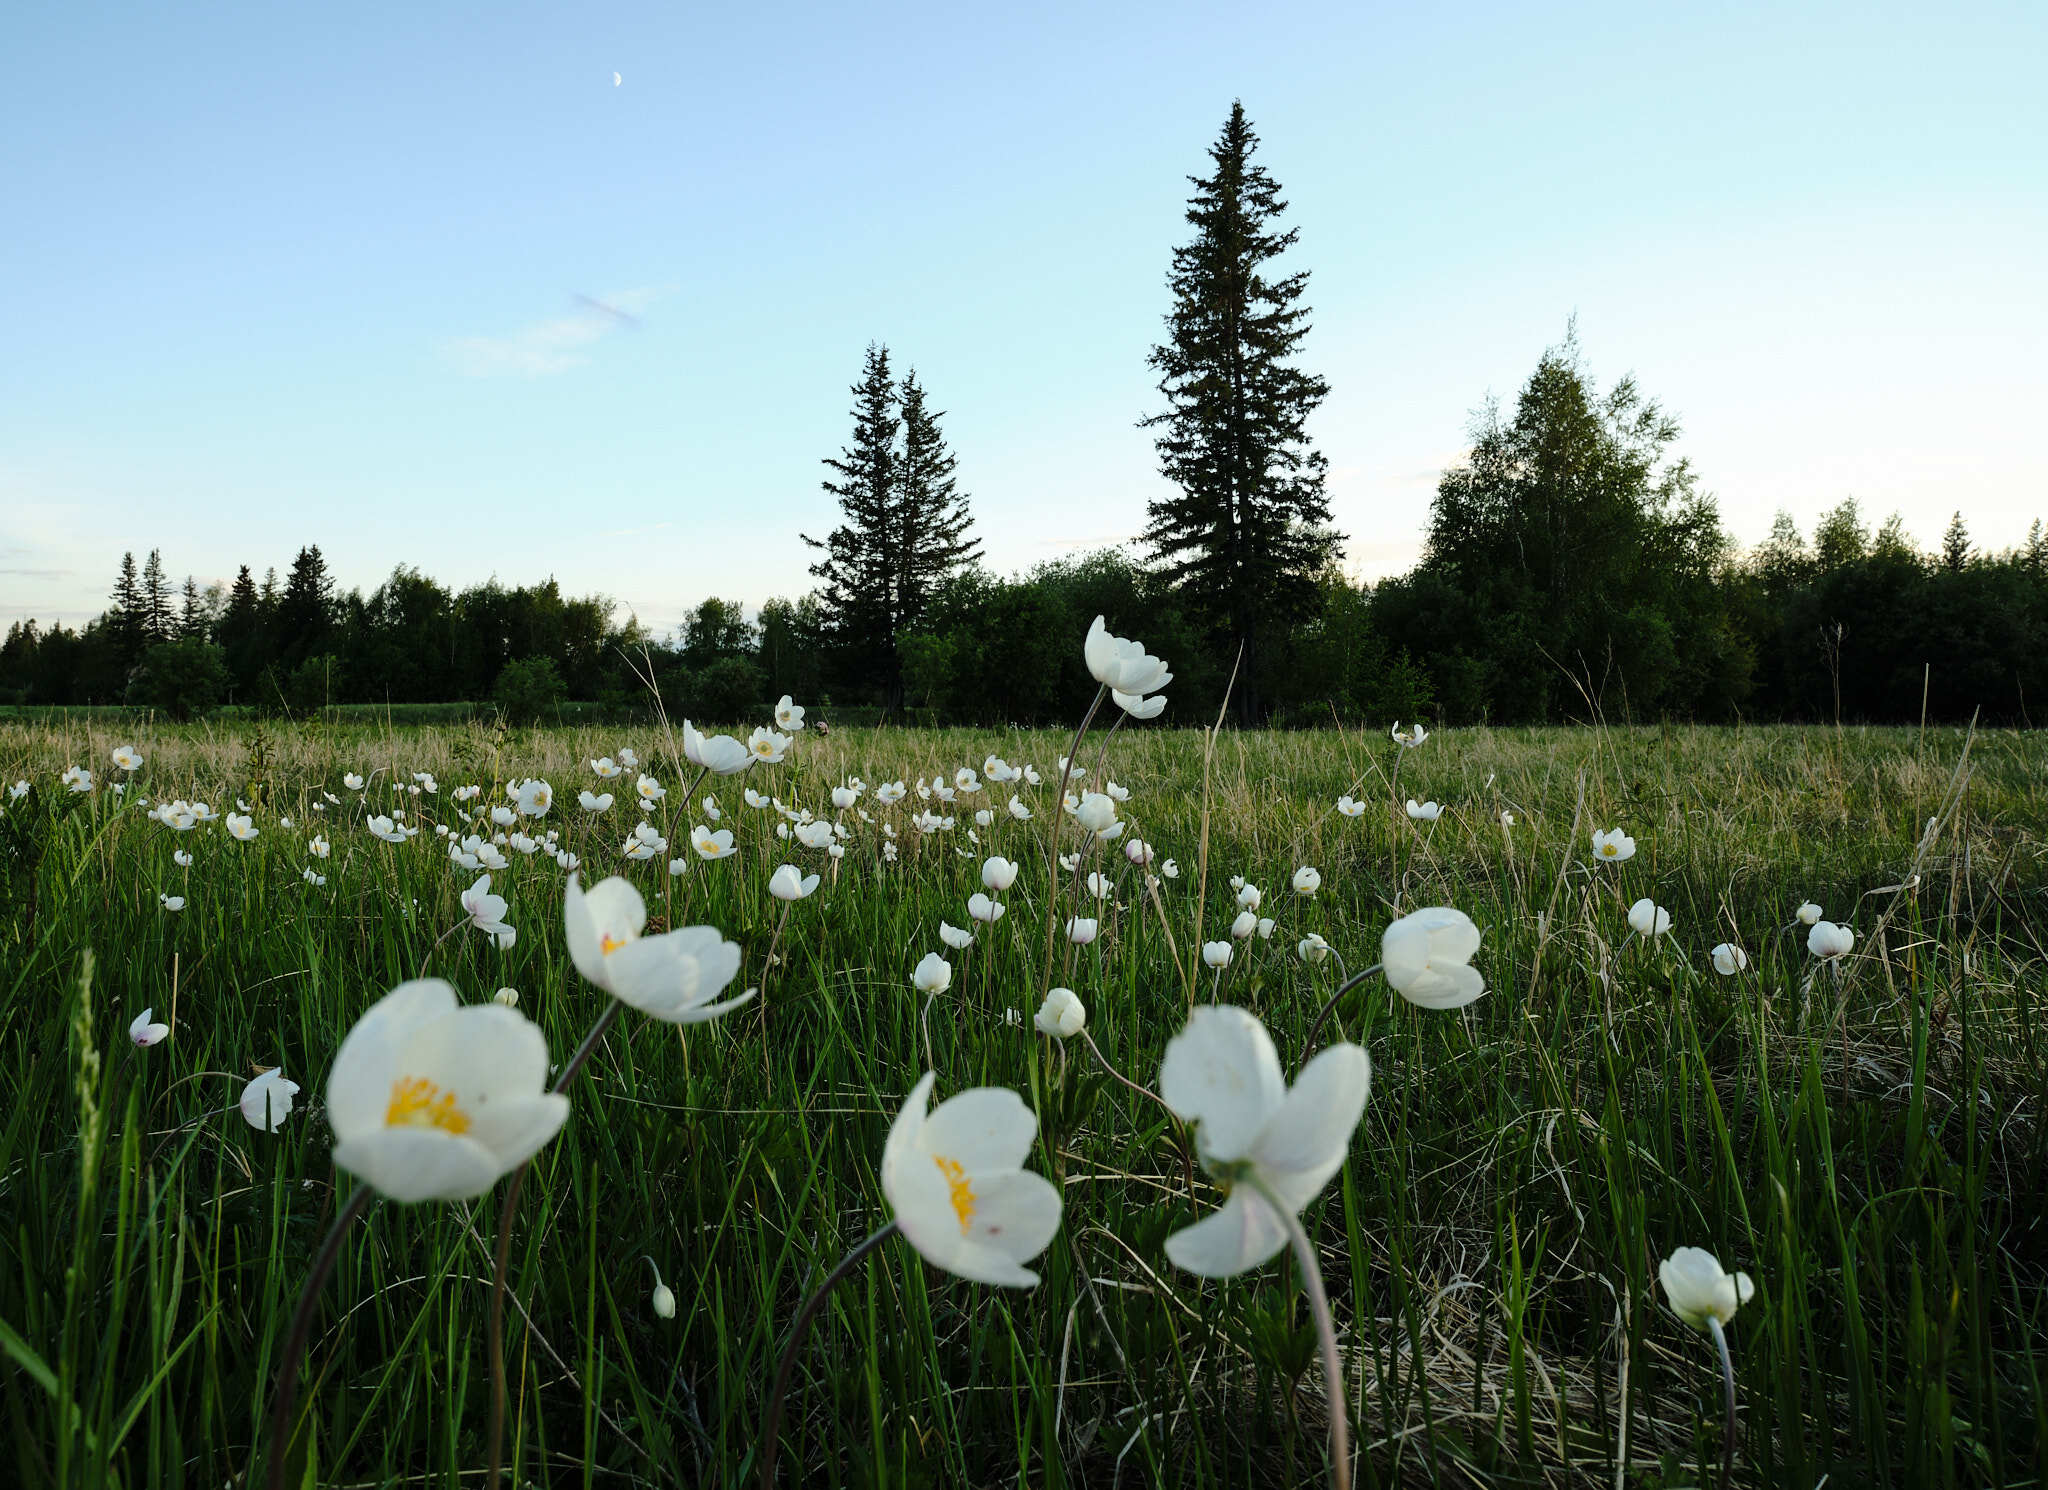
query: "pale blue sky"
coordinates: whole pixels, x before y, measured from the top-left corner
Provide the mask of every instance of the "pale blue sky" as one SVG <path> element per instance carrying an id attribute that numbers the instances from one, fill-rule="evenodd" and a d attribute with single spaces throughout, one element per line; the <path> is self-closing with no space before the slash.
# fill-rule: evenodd
<path id="1" fill-rule="evenodd" d="M 946 419 L 994 566 L 1004 571 L 1137 533 L 1158 480 L 1139 417 L 1159 405 L 1146 369 L 1187 186 L 1232 101 L 1242 96 L 1292 205 L 1316 314 L 1306 359 L 1334 389 L 1315 424 L 1354 569 L 1375 576 L 1413 561 L 1435 479 L 1486 394 L 1509 396 L 1575 312 L 1588 365 L 1604 379 L 1629 370 L 1684 419 L 1684 444 L 1739 539 L 1758 539 L 1780 505 L 1804 519 L 1850 493 L 1931 544 L 1959 506 L 1983 543 L 2010 545 L 2048 505 L 2042 417 L 2048 247 L 2048 10 L 2038 5 L 1785 7 L 1206 5 L 702 9 L 645 5 L 45 6 L 11 11 L 0 57 L 0 619 L 96 613 L 122 550 L 160 547 L 173 573 L 223 578 L 319 542 L 343 583 L 370 587 L 401 560 L 453 582 L 554 576 L 666 625 L 707 592 L 759 601 L 808 586 L 799 533 L 831 524 L 818 461 L 846 438 L 848 390 L 870 337 L 919 370 Z M 641 309 L 628 330 L 576 297 Z"/>

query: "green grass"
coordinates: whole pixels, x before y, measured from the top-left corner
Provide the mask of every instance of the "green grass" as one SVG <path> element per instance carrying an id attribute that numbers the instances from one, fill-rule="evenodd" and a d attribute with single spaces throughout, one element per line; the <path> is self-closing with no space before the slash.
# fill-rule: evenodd
<path id="1" fill-rule="evenodd" d="M 1655 1263 L 1679 1244 L 1705 1245 L 1759 1289 L 1730 1328 L 1742 1408 L 1738 1480 L 1778 1486 L 2040 1484 L 2048 1467 L 2042 1012 L 2048 981 L 2048 741 L 2012 735 L 1872 730 L 1446 731 L 1402 759 L 1398 788 L 1452 808 L 1424 831 L 1390 808 L 1385 736 L 1222 733 L 1205 783 L 1199 732 L 1122 730 L 1109 750 L 1136 831 L 1182 868 L 1161 892 L 1181 956 L 1228 925 L 1234 872 L 1262 885 L 1278 933 L 1241 950 L 1221 994 L 1262 1014 L 1291 1073 L 1336 969 L 1304 967 L 1292 944 L 1313 929 L 1360 969 L 1396 907 L 1455 904 L 1481 924 L 1487 997 L 1455 1015 L 1414 1010 L 1371 983 L 1339 1015 L 1374 1058 L 1374 1090 L 1345 1169 L 1309 1212 L 1345 1348 L 1362 1485 L 1605 1482 L 1699 1484 L 1720 1462 L 1719 1386 L 1710 1346 L 1662 1307 Z M 1031 1293 L 955 1281 L 892 1242 L 836 1294 L 805 1349 L 783 1439 L 787 1485 L 1317 1485 L 1327 1473 L 1314 1337 L 1288 1260 L 1219 1286 L 1174 1271 L 1161 1240 L 1216 1202 L 1161 1111 L 1028 1032 L 1045 940 L 1044 787 L 1031 825 L 999 819 L 968 854 L 969 798 L 950 839 L 902 831 L 903 861 L 881 867 L 868 828 L 814 898 L 796 905 L 760 1003 L 683 1035 L 628 1012 L 576 1086 L 570 1123 L 533 1166 L 513 1241 L 512 1434 L 521 1484 L 750 1484 L 767 1378 L 806 1289 L 884 1218 L 876 1171 L 889 1116 L 925 1066 L 910 968 L 963 909 L 989 849 L 1025 864 L 1007 919 L 963 956 L 931 1023 L 941 1095 L 983 1082 L 1027 1090 L 1067 1212 Z M 456 784 L 544 774 L 561 793 L 551 817 L 592 877 L 618 869 L 626 801 L 596 826 L 574 803 L 590 758 L 630 742 L 654 763 L 654 733 L 221 726 L 148 730 L 128 806 L 110 791 L 113 723 L 0 728 L 0 784 L 28 774 L 38 790 L 5 815 L 0 1028 L 0 1479 L 28 1485 L 220 1486 L 250 1468 L 287 1315 L 341 1195 L 319 1099 L 334 1049 L 368 1003 L 424 967 L 476 1001 L 509 984 L 560 1058 L 604 1006 L 567 961 L 555 864 L 522 857 L 495 879 L 520 939 L 503 955 L 467 930 L 434 948 L 467 882 L 430 834 L 402 849 L 370 838 L 341 772 L 437 773 L 442 792 L 407 805 L 445 819 Z M 321 1305 L 294 1452 L 319 1484 L 477 1483 L 483 1465 L 494 1194 L 471 1206 L 378 1206 L 350 1238 Z M 748 949 L 741 985 L 762 982 L 776 863 L 817 861 L 740 802 L 743 782 L 817 809 L 843 771 L 874 783 L 1003 756 L 1051 771 L 1066 736 L 841 730 L 718 792 L 744 852 L 670 882 L 659 863 L 628 868 L 660 922 L 710 921 Z M 1126 872 L 1105 937 L 1063 969 L 1108 1057 L 1143 1083 L 1209 978 L 1178 973 L 1161 924 Z M 256 800 L 259 840 L 168 832 L 131 804 L 138 794 Z M 255 1134 L 229 1109 L 253 1069 L 278 1063 L 305 1088 L 282 1135 Z M 1839 980 L 1781 930 L 1808 897 L 1859 933 Z M 1672 911 L 1674 933 L 1654 948 L 1627 939 L 1625 904 L 1647 894 Z M 1584 868 L 1588 832 L 1621 823 L 1641 845 L 1626 865 Z M 137 1052 L 124 1032 L 143 1004 L 177 1014 L 167 1043 Z M 1743 977 L 1714 976 L 1705 950 L 1734 938 L 1754 959 Z M 334 841 L 324 889 L 299 880 L 315 826 Z M 102 778 L 89 798 L 64 795 L 55 774 L 78 761 Z M 678 1297 L 675 1320 L 653 1316 L 648 1256 Z M 675 853 L 701 816 L 670 794 Z M 1314 900 L 1287 889 L 1297 863 L 1324 871 Z M 1331 810 L 1347 789 L 1372 804 L 1356 821 Z"/>

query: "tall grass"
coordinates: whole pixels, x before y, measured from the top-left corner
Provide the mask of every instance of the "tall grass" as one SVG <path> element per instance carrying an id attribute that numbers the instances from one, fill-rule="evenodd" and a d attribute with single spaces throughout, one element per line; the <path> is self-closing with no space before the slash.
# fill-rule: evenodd
<path id="1" fill-rule="evenodd" d="M 556 865 L 519 857 L 495 879 L 521 935 L 508 953 L 451 926 L 463 884 L 430 832 L 404 848 L 370 838 L 341 772 L 376 770 L 369 801 L 424 769 L 442 788 L 405 805 L 445 820 L 453 785 L 544 774 L 585 877 L 628 873 L 662 925 L 709 921 L 743 944 L 765 997 L 717 1024 L 681 1032 L 629 1015 L 595 1054 L 562 1137 L 535 1160 L 512 1251 L 510 1454 L 521 1483 L 742 1485 L 756 1466 L 762 1399 L 788 1324 L 809 1288 L 884 1217 L 876 1171 L 889 1117 L 925 1065 L 911 966 L 964 911 L 986 851 L 1025 865 L 1008 915 L 963 955 L 930 1024 L 941 1094 L 982 1082 L 1027 1090 L 1067 1218 L 1029 1294 L 960 1283 L 893 1243 L 833 1297 L 804 1353 L 783 1442 L 784 1482 L 823 1485 L 1315 1485 L 1326 1472 L 1316 1342 L 1286 1260 L 1219 1286 L 1174 1271 L 1160 1243 L 1216 1200 L 1160 1109 L 1028 1032 L 1043 950 L 1043 827 L 1000 812 L 1009 788 L 959 800 L 955 833 L 922 839 L 897 811 L 901 862 L 882 865 L 863 826 L 836 874 L 793 911 L 771 970 L 768 871 L 784 860 L 823 866 L 739 800 L 742 782 L 822 812 L 839 777 L 933 776 L 994 752 L 1052 773 L 1065 736 L 848 730 L 803 738 L 793 763 L 718 785 L 745 852 L 671 880 L 662 864 L 619 865 L 629 803 L 594 821 L 573 804 L 592 758 L 629 742 L 675 787 L 646 732 L 156 728 L 126 804 L 111 791 L 106 726 L 72 722 L 0 731 L 0 784 L 28 774 L 38 789 L 0 822 L 8 879 L 0 942 L 1 1479 L 27 1485 L 220 1486 L 249 1471 L 294 1296 L 348 1180 L 331 1167 L 319 1093 L 341 1036 L 370 1001 L 424 968 L 478 1001 L 509 984 L 561 1058 L 603 1006 L 568 964 Z M 1374 1057 L 1374 1090 L 1345 1171 L 1304 1220 L 1318 1246 L 1346 1352 L 1359 1484 L 1699 1483 L 1719 1468 L 1721 1407 L 1712 1350 L 1662 1307 L 1655 1263 L 1680 1243 L 1706 1246 L 1759 1287 L 1730 1329 L 1741 1398 L 1738 1478 L 1770 1486 L 2040 1484 L 2048 1473 L 2043 998 L 2048 989 L 2048 744 L 2025 735 L 1959 731 L 1447 731 L 1402 761 L 1400 788 L 1452 808 L 1421 829 L 1391 809 L 1385 736 L 1221 734 L 1209 766 L 1207 936 L 1229 921 L 1231 873 L 1263 886 L 1276 935 L 1241 945 L 1220 994 L 1261 1013 L 1290 1069 L 1337 969 L 1303 965 L 1292 945 L 1317 930 L 1358 970 L 1396 910 L 1450 903 L 1482 925 L 1488 996 L 1455 1016 L 1412 1009 L 1370 984 L 1336 1018 Z M 483 1348 L 497 1207 L 382 1205 L 346 1246 L 316 1326 L 293 1467 L 317 1484 L 475 1483 L 491 1391 Z M 1189 1002 L 1158 915 L 1119 855 L 1117 903 L 1096 946 L 1057 952 L 1109 1060 L 1148 1083 Z M 1108 773 L 1131 788 L 1131 829 L 1181 865 L 1159 890 L 1181 958 L 1193 956 L 1204 765 L 1200 735 L 1146 728 L 1117 735 Z M 140 794 L 258 802 L 258 841 L 166 831 L 132 805 Z M 254 1133 L 232 1109 L 245 1078 L 278 1063 L 306 1089 L 281 1135 Z M 1860 933 L 1838 976 L 1784 929 L 1807 898 Z M 1586 832 L 1621 823 L 1641 844 L 1628 864 L 1586 868 Z M 1673 912 L 1672 936 L 1629 939 L 1625 905 L 1647 894 Z M 167 1043 L 136 1051 L 124 1031 L 145 1004 L 175 1023 Z M 1723 939 L 1748 948 L 1749 971 L 1720 979 L 1704 954 Z M 299 879 L 315 828 L 334 841 L 323 888 Z M 54 776 L 74 760 L 103 772 L 90 797 L 66 797 Z M 677 854 L 701 811 L 671 796 L 663 812 Z M 652 1314 L 649 1257 L 678 1297 L 673 1321 Z M 1287 890 L 1297 863 L 1324 871 L 1314 899 Z M 1000 809 L 976 847 L 964 839 L 976 805 Z M 1358 820 L 1331 811 L 1345 790 L 1373 804 Z"/>

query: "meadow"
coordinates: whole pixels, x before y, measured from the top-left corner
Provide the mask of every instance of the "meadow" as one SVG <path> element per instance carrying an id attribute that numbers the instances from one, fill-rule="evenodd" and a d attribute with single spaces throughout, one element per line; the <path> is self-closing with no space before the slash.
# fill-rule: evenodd
<path id="1" fill-rule="evenodd" d="M 832 1486 L 1321 1485 L 1331 1473 L 1318 1340 L 1291 1255 L 1214 1282 L 1173 1266 L 1164 1241 L 1219 1203 L 1187 1126 L 1106 1072 L 1086 1044 L 1034 1029 L 1048 951 L 1108 1064 L 1156 1091 L 1166 1044 L 1212 999 L 1255 1012 L 1293 1079 L 1318 1010 L 1402 913 L 1454 906 L 1478 924 L 1484 996 L 1454 1011 L 1418 1007 L 1371 979 L 1340 1001 L 1329 1029 L 1370 1054 L 1372 1087 L 1343 1166 L 1303 1214 L 1334 1315 L 1358 1485 L 1709 1484 L 1721 1473 L 1724 1412 L 1715 1348 L 1667 1307 L 1659 1260 L 1701 1246 L 1755 1287 L 1727 1325 L 1738 1407 L 1734 1480 L 1772 1486 L 2039 1484 L 2048 1476 L 2043 1004 L 2048 988 L 2048 739 L 2000 731 L 1669 727 L 1442 731 L 1404 750 L 1385 731 L 1273 733 L 1130 724 L 1079 751 L 1087 788 L 1113 778 L 1125 831 L 1048 885 L 1047 825 L 1070 853 L 1094 842 L 1059 811 L 1055 781 L 1071 733 L 802 729 L 784 759 L 697 787 L 666 730 L 147 725 L 78 720 L 0 727 L 0 783 L 30 782 L 0 820 L 0 1343 L 5 1355 L 3 1479 L 23 1485 L 213 1486 L 254 1482 L 288 1317 L 352 1179 L 332 1162 L 324 1083 L 349 1028 L 385 992 L 424 973 L 480 1005 L 507 987 L 561 1062 L 610 1002 L 576 970 L 565 936 L 566 853 L 584 886 L 618 873 L 645 896 L 651 931 L 707 923 L 740 945 L 747 1005 L 680 1029 L 625 1009 L 569 1089 L 570 1117 L 532 1162 L 510 1240 L 506 1449 L 515 1484 L 725 1486 L 756 1482 L 766 1394 L 799 1306 L 841 1257 L 888 1218 L 879 1169 L 892 1118 L 929 1065 L 941 1097 L 977 1084 L 1019 1091 L 1039 1121 L 1029 1168 L 1057 1184 L 1065 1213 L 1029 1290 L 963 1281 L 891 1239 L 834 1289 L 799 1353 L 781 1433 L 782 1483 Z M 289 1451 L 292 1484 L 476 1485 L 489 1457 L 488 1319 L 503 1183 L 474 1201 L 378 1204 L 346 1235 L 319 1303 Z M 448 843 L 524 778 L 552 783 L 552 807 L 511 832 L 560 835 L 490 875 L 513 945 L 469 925 Z M 237 1101 L 257 1071 L 279 1067 L 301 1090 L 274 1133 L 246 1122 Z M 252 837 L 157 821 L 141 800 L 246 804 Z M 845 824 L 841 858 L 777 833 L 789 820 L 745 791 Z M 648 813 L 590 765 L 628 748 L 667 791 Z M 969 918 L 989 854 L 1020 866 L 1001 921 Z M 1854 935 L 1846 956 L 1816 958 L 1796 910 L 1809 901 Z M 689 848 L 693 826 L 732 830 L 733 854 L 707 863 Z M 782 863 L 821 877 L 805 899 L 768 893 Z M 1048 914 L 1100 921 L 1090 944 L 1048 936 Z M 388 843 L 365 824 L 397 806 L 420 836 Z M 1670 913 L 1668 931 L 1632 931 L 1629 907 L 1646 897 Z M 1634 856 L 1597 862 L 1591 835 L 1621 827 Z M 645 861 L 621 851 L 639 821 L 668 842 Z M 911 982 L 929 952 L 953 973 L 935 996 Z M 145 1006 L 169 1033 L 143 1048 L 128 1033 Z M 1246 936 L 1236 876 L 1263 892 Z M 990 755 L 1043 779 L 992 783 Z M 1727 943 L 1747 966 L 1717 973 L 1709 949 Z"/>

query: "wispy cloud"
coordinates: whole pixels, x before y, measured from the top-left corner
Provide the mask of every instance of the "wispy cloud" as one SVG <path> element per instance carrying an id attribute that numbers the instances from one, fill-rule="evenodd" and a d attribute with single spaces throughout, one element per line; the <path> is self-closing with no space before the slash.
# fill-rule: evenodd
<path id="1" fill-rule="evenodd" d="M 589 349 L 610 334 L 639 325 L 637 316 L 661 294 L 659 288 L 644 287 L 597 297 L 575 296 L 579 308 L 571 314 L 547 319 L 504 335 L 461 337 L 448 342 L 445 349 L 455 367 L 469 377 L 511 376 L 537 377 L 559 373 L 590 362 Z"/>

